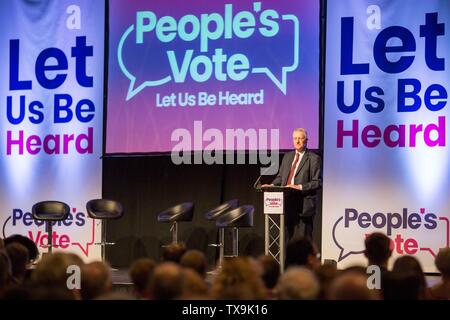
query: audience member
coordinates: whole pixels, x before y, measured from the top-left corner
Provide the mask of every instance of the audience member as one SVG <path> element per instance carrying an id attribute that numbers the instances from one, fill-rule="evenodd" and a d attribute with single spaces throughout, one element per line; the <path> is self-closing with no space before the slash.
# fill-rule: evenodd
<path id="1" fill-rule="evenodd" d="M 213 298 L 221 300 L 260 300 L 266 298 L 267 294 L 264 285 L 260 276 L 254 265 L 249 258 L 243 257 L 234 257 L 232 258 L 224 259 L 223 265 L 218 275 L 214 278 L 211 290 Z"/>
<path id="2" fill-rule="evenodd" d="M 279 299 L 286 300 L 312 300 L 317 298 L 320 291 L 320 286 L 318 281 L 314 273 L 310 270 L 304 267 L 293 266 L 288 269 L 280 278 L 275 290 Z"/>
<path id="3" fill-rule="evenodd" d="M 306 238 L 294 238 L 287 244 L 286 251 L 286 260 L 285 267 L 287 268 L 291 266 L 303 266 L 313 270 L 320 266 L 320 261 L 317 249 L 310 239 Z"/>
<path id="4" fill-rule="evenodd" d="M 17 242 L 13 242 L 6 246 L 6 251 L 10 260 L 12 269 L 12 278 L 14 283 L 18 285 L 22 284 L 25 278 L 26 273 L 27 269 L 27 265 L 29 260 L 28 249 L 21 244 Z"/>
<path id="5" fill-rule="evenodd" d="M 183 283 L 182 294 L 181 298 L 189 300 L 192 299 L 207 299 L 208 295 L 208 287 L 206 283 L 202 277 L 194 270 L 186 267 L 183 271 Z"/>
<path id="6" fill-rule="evenodd" d="M 201 252 L 197 250 L 188 250 L 182 257 L 180 261 L 180 265 L 185 268 L 189 268 L 197 272 L 202 278 L 206 277 L 207 266 L 207 262 L 204 254 Z"/>
<path id="7" fill-rule="evenodd" d="M 163 252 L 163 261 L 166 262 L 172 262 L 178 264 L 179 264 L 182 257 L 185 253 L 186 252 L 186 248 L 184 244 L 182 243 L 172 243 L 172 244 L 165 246 Z"/>
<path id="8" fill-rule="evenodd" d="M 425 276 L 422 268 L 419 262 L 415 257 L 411 256 L 402 256 L 397 258 L 392 269 L 392 273 L 405 274 L 410 274 L 416 278 L 419 282 L 419 286 L 418 299 L 428 299 L 427 286 Z"/>
<path id="9" fill-rule="evenodd" d="M 98 261 L 83 265 L 81 269 L 81 288 L 80 292 L 82 300 L 91 300 L 95 299 L 112 291 L 112 281 L 109 266 L 102 262 Z"/>
<path id="10" fill-rule="evenodd" d="M 148 258 L 142 258 L 135 261 L 131 266 L 129 273 L 130 279 L 132 280 L 134 287 L 133 291 L 135 296 L 140 299 L 150 299 L 151 295 L 150 294 L 150 283 L 153 276 L 154 270 L 157 264 L 152 260 Z"/>
<path id="11" fill-rule="evenodd" d="M 158 300 L 171 300 L 179 298 L 181 296 L 183 287 L 183 272 L 182 268 L 178 265 L 172 262 L 165 262 L 156 266 L 151 283 L 150 290 L 153 299 Z"/>
<path id="12" fill-rule="evenodd" d="M 329 287 L 328 296 L 330 300 L 380 300 L 380 295 L 378 290 L 370 289 L 367 284 L 367 277 L 359 272 L 347 271 L 337 276 L 332 282 Z"/>
<path id="13" fill-rule="evenodd" d="M 450 246 L 440 250 L 435 260 L 435 265 L 441 274 L 441 282 L 432 287 L 429 292 L 432 299 L 450 300 Z"/>
<path id="14" fill-rule="evenodd" d="M 268 298 L 274 298 L 274 289 L 278 281 L 280 274 L 280 266 L 278 262 L 271 256 L 267 255 L 262 255 L 264 256 L 260 256 L 258 260 L 261 266 L 262 270 L 262 279 L 266 288 L 268 292 Z"/>

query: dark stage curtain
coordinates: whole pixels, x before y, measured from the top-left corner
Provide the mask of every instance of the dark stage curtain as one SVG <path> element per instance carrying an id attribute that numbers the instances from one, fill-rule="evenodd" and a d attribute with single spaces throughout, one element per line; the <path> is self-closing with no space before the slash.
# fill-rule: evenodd
<path id="1" fill-rule="evenodd" d="M 252 187 L 259 174 L 260 165 L 208 165 L 204 164 L 194 165 L 173 165 L 170 156 L 141 156 L 107 157 L 103 159 L 103 197 L 120 201 L 124 205 L 125 213 L 121 220 L 107 222 L 107 240 L 117 244 L 107 247 L 106 256 L 113 266 L 122 268 L 127 267 L 137 258 L 148 257 L 159 261 L 162 254 L 162 245 L 170 243 L 171 237 L 168 224 L 158 223 L 156 218 L 158 213 L 178 203 L 192 201 L 195 205 L 193 222 L 184 222 L 179 224 L 179 241 L 184 241 L 188 249 L 197 249 L 205 253 L 212 268 L 218 253 L 214 247 L 208 247 L 208 243 L 214 243 L 217 239 L 217 230 L 214 224 L 205 220 L 204 215 L 208 210 L 227 200 L 238 198 L 241 205 L 250 204 L 255 206 L 254 228 L 240 230 L 240 241 L 239 254 L 257 256 L 264 253 L 264 219 L 262 207 L 262 193 L 257 193 Z M 315 221 L 314 238 L 320 250 L 321 215 L 319 206 Z M 226 234 L 226 241 L 230 252 L 231 250 L 231 234 Z M 262 183 L 270 182 L 273 177 L 263 177 Z"/>

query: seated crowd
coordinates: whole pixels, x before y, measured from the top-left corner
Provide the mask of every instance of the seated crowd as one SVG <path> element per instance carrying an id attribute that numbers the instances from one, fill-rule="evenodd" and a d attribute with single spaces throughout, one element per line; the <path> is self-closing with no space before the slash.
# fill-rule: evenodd
<path id="1" fill-rule="evenodd" d="M 129 268 L 129 276 L 134 289 L 127 291 L 113 289 L 110 266 L 103 262 L 84 263 L 81 258 L 74 254 L 58 252 L 46 255 L 30 268 L 32 263 L 38 259 L 39 254 L 35 244 L 24 236 L 15 235 L 0 241 L 0 299 L 65 299 L 102 300 L 141 299 L 160 300 L 183 299 L 196 300 L 203 299 L 262 300 L 266 299 L 295 300 L 387 300 L 406 299 L 411 300 L 434 299 L 450 299 L 450 248 L 441 249 L 435 259 L 435 264 L 441 275 L 434 284 L 429 286 L 419 261 L 412 256 L 401 256 L 396 259 L 391 270 L 387 267 L 392 252 L 389 238 L 382 233 L 373 233 L 365 239 L 365 255 L 368 261 L 367 266 L 354 266 L 338 271 L 335 263 L 329 262 L 322 264 L 316 247 L 310 240 L 302 238 L 291 241 L 287 247 L 287 256 L 292 258 L 286 260 L 286 271 L 281 274 L 279 265 L 271 256 L 226 258 L 220 268 L 208 273 L 206 256 L 198 250 L 187 250 L 183 244 L 172 244 L 164 249 L 162 261 L 158 262 L 148 258 L 137 259 Z M 80 279 L 74 278 L 71 271 L 79 269 Z"/>

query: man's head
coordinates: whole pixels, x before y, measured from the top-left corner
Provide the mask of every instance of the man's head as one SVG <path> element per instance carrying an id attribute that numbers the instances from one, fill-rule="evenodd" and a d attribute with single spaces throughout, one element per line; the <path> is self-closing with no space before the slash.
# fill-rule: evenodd
<path id="1" fill-rule="evenodd" d="M 165 262 L 156 266 L 151 282 L 150 286 L 152 298 L 156 300 L 172 300 L 177 298 L 182 295 L 183 283 L 183 272 L 181 267 L 176 264 L 172 262 Z"/>
<path id="2" fill-rule="evenodd" d="M 39 252 L 37 246 L 34 242 L 34 241 L 27 237 L 20 235 L 16 234 L 8 237 L 4 239 L 4 244 L 5 246 L 13 243 L 19 243 L 26 247 L 28 251 L 29 260 L 28 263 L 30 263 L 37 260 L 39 256 Z"/>
<path id="3" fill-rule="evenodd" d="M 112 281 L 110 271 L 108 266 L 102 262 L 98 261 L 83 265 L 82 267 L 81 274 L 81 296 L 83 300 L 91 300 L 96 298 L 111 291 L 112 289 Z"/>
<path id="4" fill-rule="evenodd" d="M 201 251 L 195 250 L 189 250 L 183 255 L 181 259 L 180 264 L 182 267 L 189 268 L 195 271 L 202 277 L 206 277 L 207 266 L 207 262 L 205 256 Z"/>
<path id="5" fill-rule="evenodd" d="M 267 289 L 273 289 L 276 285 L 278 281 L 280 274 L 280 266 L 279 264 L 272 256 L 268 255 L 263 255 L 258 258 L 258 260 L 263 269 L 262 278 Z"/>
<path id="6" fill-rule="evenodd" d="M 28 260 L 29 262 L 29 256 L 28 249 L 20 243 L 14 243 L 16 242 L 6 245 L 6 251 L 10 259 L 12 268 L 12 274 L 14 278 L 18 281 L 22 281 L 25 276 Z"/>
<path id="7" fill-rule="evenodd" d="M 153 276 L 153 273 L 156 266 L 156 263 L 152 260 L 148 258 L 141 258 L 134 262 L 131 267 L 129 273 L 131 279 L 134 285 L 136 295 L 142 298 L 150 298 L 150 282 Z"/>
<path id="8" fill-rule="evenodd" d="M 387 267 L 387 263 L 391 255 L 392 251 L 390 247 L 390 239 L 382 233 L 376 232 L 369 235 L 365 240 L 365 250 L 364 254 L 368 259 L 370 265 L 376 265 L 380 266 Z"/>
<path id="9" fill-rule="evenodd" d="M 284 300 L 309 300 L 316 299 L 319 293 L 320 289 L 320 285 L 314 273 L 310 270 L 306 268 L 302 267 L 295 266 L 287 269 L 287 271 L 281 276 L 279 281 L 276 287 L 276 291 L 279 299 Z"/>
<path id="10" fill-rule="evenodd" d="M 307 133 L 305 129 L 301 128 L 296 128 L 298 129 L 294 129 L 293 134 L 293 142 L 295 150 L 299 152 L 303 152 L 306 149 L 308 137 L 307 139 Z"/>
<path id="11" fill-rule="evenodd" d="M 435 260 L 435 264 L 438 270 L 441 272 L 442 276 L 445 280 L 450 279 L 450 247 L 447 247 L 440 250 Z"/>
<path id="12" fill-rule="evenodd" d="M 12 274 L 12 270 L 10 260 L 5 250 L 0 250 L 0 294 L 9 284 Z"/>
<path id="13" fill-rule="evenodd" d="M 287 245 L 286 250 L 286 267 L 292 266 L 294 265 L 299 266 L 303 266 L 314 270 L 315 269 L 320 266 L 320 262 L 317 248 L 312 241 L 305 237 L 292 239 Z"/>
<path id="14" fill-rule="evenodd" d="M 172 243 L 165 247 L 163 251 L 163 255 L 162 260 L 165 262 L 173 262 L 177 264 L 179 264 L 182 257 L 186 252 L 187 251 L 186 246 L 182 243 Z"/>
<path id="15" fill-rule="evenodd" d="M 367 276 L 357 272 L 349 271 L 343 273 L 335 278 L 332 282 L 329 289 L 328 295 L 331 300 L 380 300 L 379 291 L 369 289 L 367 285 Z"/>
<path id="16" fill-rule="evenodd" d="M 75 254 L 71 254 L 60 252 L 46 255 L 38 264 L 36 268 L 32 271 L 31 280 L 35 289 L 45 289 L 44 292 L 49 295 L 48 300 L 52 292 L 61 292 L 65 291 L 71 294 L 75 298 L 79 293 L 75 290 L 68 289 L 67 282 L 69 275 L 67 272 L 69 267 L 74 266 L 82 267 L 83 263 L 80 257 L 76 256 Z"/>

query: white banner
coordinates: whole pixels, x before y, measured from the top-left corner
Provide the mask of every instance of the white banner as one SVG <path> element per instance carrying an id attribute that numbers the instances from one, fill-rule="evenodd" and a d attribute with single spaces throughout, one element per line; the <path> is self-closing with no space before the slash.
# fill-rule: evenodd
<path id="1" fill-rule="evenodd" d="M 69 219 L 56 223 L 53 229 L 53 243 L 58 249 L 74 252 L 88 260 L 100 258 L 100 248 L 92 244 L 99 240 L 101 224 L 87 217 L 85 206 L 88 200 L 101 197 L 102 169 L 102 147 L 105 2 L 98 0 L 48 0 L 36 1 L 12 0 L 0 2 L 0 19 L 2 26 L 0 33 L 0 66 L 3 76 L 0 82 L 0 163 L 0 223 L 3 238 L 16 233 L 26 235 L 43 248 L 47 243 L 47 236 L 44 225 L 33 220 L 31 210 L 34 203 L 46 200 L 58 200 L 67 203 L 71 208 Z"/>
<path id="2" fill-rule="evenodd" d="M 365 235 L 375 231 L 385 233 L 392 239 L 393 257 L 408 254 L 418 257 L 426 271 L 435 271 L 434 258 L 440 248 L 449 245 L 450 190 L 450 154 L 448 144 L 448 93 L 450 89 L 450 2 L 446 0 L 415 1 L 411 0 L 329 0 L 327 6 L 326 92 L 325 102 L 324 167 L 322 258 L 337 260 L 339 268 L 366 263 L 363 253 Z"/>

